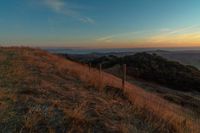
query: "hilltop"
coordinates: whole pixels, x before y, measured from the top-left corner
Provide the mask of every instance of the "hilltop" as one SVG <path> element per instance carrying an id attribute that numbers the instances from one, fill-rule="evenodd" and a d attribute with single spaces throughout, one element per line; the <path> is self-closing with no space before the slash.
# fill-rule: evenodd
<path id="1" fill-rule="evenodd" d="M 178 62 L 185 65 L 190 65 L 195 67 L 199 69 L 200 67 L 200 63 L 199 59 L 200 55 L 200 51 L 198 50 L 173 50 L 149 49 L 143 49 L 139 50 L 135 49 L 131 49 L 133 50 L 127 51 L 129 50 L 125 51 L 111 52 L 87 53 L 83 54 L 75 53 L 72 54 L 71 52 L 70 54 L 62 53 L 62 51 L 56 53 L 63 56 L 64 56 L 69 59 L 76 61 L 82 62 L 94 60 L 100 57 L 106 56 L 113 55 L 117 57 L 121 57 L 131 55 L 133 55 L 137 53 L 141 53 L 143 52 L 151 54 L 156 54 L 162 57 L 172 61 Z M 55 51 L 50 51 L 50 50 L 48 51 L 53 52 Z"/>
<path id="2" fill-rule="evenodd" d="M 171 104 L 155 95 L 153 95 L 132 84 L 127 83 L 126 90 L 121 90 L 121 80 L 114 76 L 103 72 L 101 77 L 96 69 L 89 70 L 87 66 L 74 62 L 38 49 L 26 48 L 16 48 L 18 47 L 5 48 L 1 47 L 0 51 L 0 132 L 39 132 L 43 133 L 48 132 L 64 133 L 69 132 L 91 132 L 100 133 L 104 132 L 113 133 L 117 132 L 121 133 L 142 132 L 160 132 L 167 133 L 180 132 L 184 131 L 191 132 L 198 132 L 198 124 L 191 118 L 186 115 L 186 111 L 181 108 Z"/>
<path id="3" fill-rule="evenodd" d="M 196 91 L 200 92 L 200 71 L 196 68 L 192 66 L 186 65 L 184 65 L 178 62 L 168 60 L 156 54 L 151 54 L 143 52 L 144 53 L 139 53 L 122 57 L 110 56 L 105 56 L 92 60 L 91 63 L 95 66 L 99 66 L 97 65 L 102 64 L 103 68 L 107 69 L 117 65 L 127 64 L 127 73 L 129 76 L 137 78 L 155 82 L 159 84 L 167 86 L 177 90 L 184 91 Z"/>

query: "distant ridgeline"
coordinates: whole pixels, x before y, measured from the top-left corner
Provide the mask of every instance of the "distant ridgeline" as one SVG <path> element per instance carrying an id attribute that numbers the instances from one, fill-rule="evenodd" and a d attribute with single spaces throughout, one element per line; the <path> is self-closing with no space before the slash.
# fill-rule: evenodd
<path id="1" fill-rule="evenodd" d="M 101 63 L 103 68 L 111 68 L 116 65 L 119 64 L 127 64 L 127 75 L 137 78 L 158 83 L 177 90 L 188 91 L 199 91 L 200 93 L 200 72 L 196 67 L 183 65 L 178 62 L 172 61 L 170 61 L 162 57 L 155 54 L 149 54 L 144 52 L 142 53 L 138 53 L 134 55 L 125 56 L 123 57 L 109 56 L 105 56 L 95 59 L 91 61 L 92 65 L 96 66 Z"/>

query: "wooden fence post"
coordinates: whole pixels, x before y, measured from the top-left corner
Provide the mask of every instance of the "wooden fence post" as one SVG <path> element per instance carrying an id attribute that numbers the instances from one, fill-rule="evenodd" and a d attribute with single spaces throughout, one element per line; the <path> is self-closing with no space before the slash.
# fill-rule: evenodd
<path id="1" fill-rule="evenodd" d="M 102 64 L 99 64 L 99 78 L 98 76 L 99 80 L 97 86 L 99 88 L 99 92 L 101 90 L 103 86 L 102 85 L 103 78 L 102 71 Z M 94 78 L 95 78 L 95 77 L 94 76 Z"/>
<path id="2" fill-rule="evenodd" d="M 126 70 L 127 72 L 126 68 L 126 64 L 123 64 L 123 72 L 122 85 L 123 89 L 125 89 L 126 76 Z"/>
<path id="3" fill-rule="evenodd" d="M 100 64 L 99 67 L 99 74 L 101 78 L 102 67 L 102 64 Z"/>
<path id="4" fill-rule="evenodd" d="M 89 63 L 89 73 L 91 70 L 91 63 Z"/>

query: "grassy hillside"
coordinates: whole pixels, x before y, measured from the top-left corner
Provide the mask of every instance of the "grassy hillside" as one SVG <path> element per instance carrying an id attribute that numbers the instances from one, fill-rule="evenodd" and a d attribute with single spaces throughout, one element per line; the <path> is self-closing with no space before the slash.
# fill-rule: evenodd
<path id="1" fill-rule="evenodd" d="M 198 132 L 199 129 L 197 121 L 187 115 L 187 111 L 179 107 L 172 105 L 160 98 L 147 92 L 132 84 L 127 83 L 126 90 L 121 90 L 121 80 L 115 76 L 105 73 L 100 76 L 98 71 L 94 69 L 89 70 L 88 67 L 45 52 L 38 49 L 24 48 L 0 48 L 0 133 L 11 132 L 39 132 L 43 133 L 48 132 L 54 133 L 81 132 L 95 132 L 100 133 L 104 132 L 113 133 L 117 132 L 121 133 L 142 132 L 171 132 Z"/>
<path id="2" fill-rule="evenodd" d="M 101 63 L 105 69 L 106 68 L 112 67 L 118 64 L 127 64 L 127 74 L 130 76 L 137 78 L 155 82 L 177 90 L 184 91 L 199 91 L 200 93 L 200 71 L 194 67 L 192 66 L 186 66 L 174 61 L 170 61 L 163 58 L 155 54 L 141 53 L 136 53 L 138 54 L 121 57 L 114 57 L 116 56 L 103 57 L 96 59 L 92 61 L 92 64 L 97 65 Z"/>

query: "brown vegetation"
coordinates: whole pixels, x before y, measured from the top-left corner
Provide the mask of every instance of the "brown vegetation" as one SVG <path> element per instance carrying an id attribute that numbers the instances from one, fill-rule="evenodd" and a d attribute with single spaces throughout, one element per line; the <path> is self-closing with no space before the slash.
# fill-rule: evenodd
<path id="1" fill-rule="evenodd" d="M 190 132 L 197 133 L 200 131 L 199 122 L 188 116 L 184 109 L 175 105 L 171 104 L 159 97 L 150 93 L 146 92 L 141 88 L 129 83 L 126 83 L 126 87 L 123 91 L 119 89 L 122 85 L 120 79 L 112 75 L 103 72 L 101 77 L 96 69 L 89 70 L 88 66 L 79 64 L 37 49 L 23 48 L 0 48 L 0 89 L 0 110 L 1 108 L 0 117 L 0 128 L 6 131 L 5 126 L 13 128 L 12 131 L 30 132 L 34 132 L 38 131 L 43 132 L 96 132 L 100 131 L 105 132 L 121 132 L 123 133 L 136 131 L 157 132 L 181 132 L 179 133 Z M 7 102 L 7 107 L 1 103 L 3 102 Z"/>
<path id="2" fill-rule="evenodd" d="M 127 83 L 125 92 L 129 97 L 129 98 L 133 104 L 140 108 L 144 108 L 155 114 L 159 118 L 165 120 L 173 125 L 176 129 L 178 131 L 182 133 L 185 132 L 199 132 L 200 130 L 200 126 L 199 120 L 195 120 L 191 117 L 187 115 L 187 113 L 184 108 L 179 107 L 168 102 L 157 96 L 150 93 L 146 92 L 142 89 L 132 84 L 128 83 Z M 89 79 L 91 79 L 89 83 L 97 85 L 100 82 L 94 77 L 98 77 L 98 71 L 94 69 L 93 70 L 91 75 L 91 72 L 88 72 L 88 67 L 79 65 L 77 63 L 71 62 L 70 61 L 70 65 L 68 69 L 73 68 L 72 72 L 73 74 L 73 71 L 84 81 L 88 82 Z M 122 86 L 121 81 L 121 79 L 107 73 L 103 73 L 102 79 L 104 80 L 103 82 L 104 84 L 108 84 L 115 87 L 120 87 Z"/>

